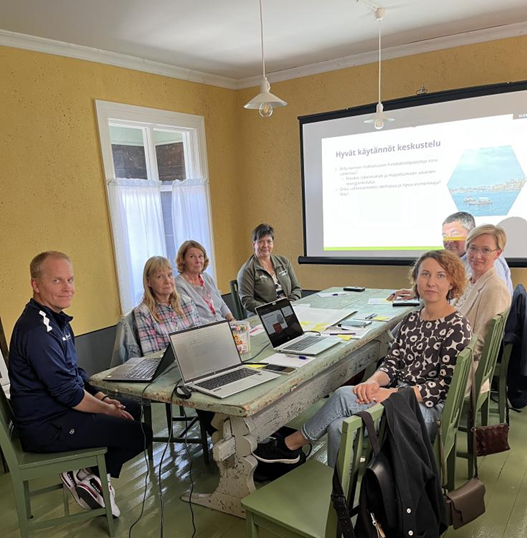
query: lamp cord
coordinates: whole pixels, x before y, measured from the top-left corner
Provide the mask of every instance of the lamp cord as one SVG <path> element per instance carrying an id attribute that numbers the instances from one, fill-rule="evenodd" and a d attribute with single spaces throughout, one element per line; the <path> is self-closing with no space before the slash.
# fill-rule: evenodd
<path id="1" fill-rule="evenodd" d="M 262 0 L 259 0 L 260 17 L 261 35 L 261 44 L 262 58 L 262 62 L 263 78 L 265 79 L 266 75 L 265 66 L 264 45 L 263 31 L 263 17 Z"/>
<path id="2" fill-rule="evenodd" d="M 379 49 L 378 54 L 379 58 L 378 79 L 378 102 L 381 103 L 381 23 L 382 19 L 378 18 L 378 29 L 379 27 L 378 33 Z"/>

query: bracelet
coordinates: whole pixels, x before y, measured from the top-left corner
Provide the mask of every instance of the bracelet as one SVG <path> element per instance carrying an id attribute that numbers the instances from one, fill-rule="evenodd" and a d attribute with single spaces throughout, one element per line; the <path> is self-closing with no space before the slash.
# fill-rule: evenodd
<path id="1" fill-rule="evenodd" d="M 110 396 L 107 395 L 103 396 L 103 398 L 101 398 L 101 402 L 105 400 L 106 398 L 110 398 L 108 397 Z"/>

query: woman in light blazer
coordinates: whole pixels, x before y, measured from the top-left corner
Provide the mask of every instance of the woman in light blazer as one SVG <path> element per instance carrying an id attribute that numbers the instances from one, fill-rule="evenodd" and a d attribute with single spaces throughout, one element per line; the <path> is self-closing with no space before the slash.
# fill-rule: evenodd
<path id="1" fill-rule="evenodd" d="M 467 237 L 467 254 L 471 272 L 467 288 L 462 296 L 453 302 L 457 309 L 468 319 L 473 331 L 477 336 L 477 342 L 474 352 L 474 360 L 479 361 L 487 333 L 489 323 L 492 318 L 508 309 L 511 303 L 511 296 L 506 284 L 498 275 L 494 267 L 494 262 L 502 253 L 506 243 L 506 234 L 502 228 L 490 224 L 479 226 L 473 229 Z"/>

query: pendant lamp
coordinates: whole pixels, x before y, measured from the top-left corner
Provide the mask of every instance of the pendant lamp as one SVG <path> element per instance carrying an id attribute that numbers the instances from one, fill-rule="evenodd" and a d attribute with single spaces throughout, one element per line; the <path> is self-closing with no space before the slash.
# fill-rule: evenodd
<path id="1" fill-rule="evenodd" d="M 386 13 L 386 9 L 378 7 L 373 11 L 378 24 L 378 44 L 379 42 L 378 51 L 378 101 L 375 114 L 365 121 L 365 123 L 373 123 L 375 129 L 379 130 L 383 128 L 385 122 L 391 122 L 395 120 L 389 117 L 385 112 L 384 114 L 383 105 L 381 99 L 381 26 L 381 22 Z"/>
<path id="2" fill-rule="evenodd" d="M 262 72 L 263 74 L 260 89 L 260 93 L 245 105 L 244 108 L 249 109 L 258 109 L 261 116 L 264 117 L 270 117 L 273 113 L 274 108 L 279 107 L 286 106 L 287 103 L 274 95 L 270 91 L 270 84 L 267 79 L 265 69 L 264 43 L 263 30 L 263 21 L 262 0 L 259 0 L 260 13 L 261 41 L 262 65 Z"/>

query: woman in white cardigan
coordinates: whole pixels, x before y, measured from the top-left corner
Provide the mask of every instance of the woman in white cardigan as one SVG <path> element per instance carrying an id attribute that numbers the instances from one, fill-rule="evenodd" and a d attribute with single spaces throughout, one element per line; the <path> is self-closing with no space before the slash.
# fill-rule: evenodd
<path id="1" fill-rule="evenodd" d="M 453 303 L 460 312 L 468 319 L 473 331 L 477 336 L 477 342 L 474 355 L 475 360 L 479 361 L 487 333 L 489 323 L 492 318 L 508 309 L 511 303 L 511 295 L 504 281 L 498 276 L 494 267 L 494 262 L 502 253 L 506 243 L 506 235 L 503 228 L 488 224 L 473 228 L 467 237 L 467 254 L 471 272 L 468 285 L 464 294 Z"/>

